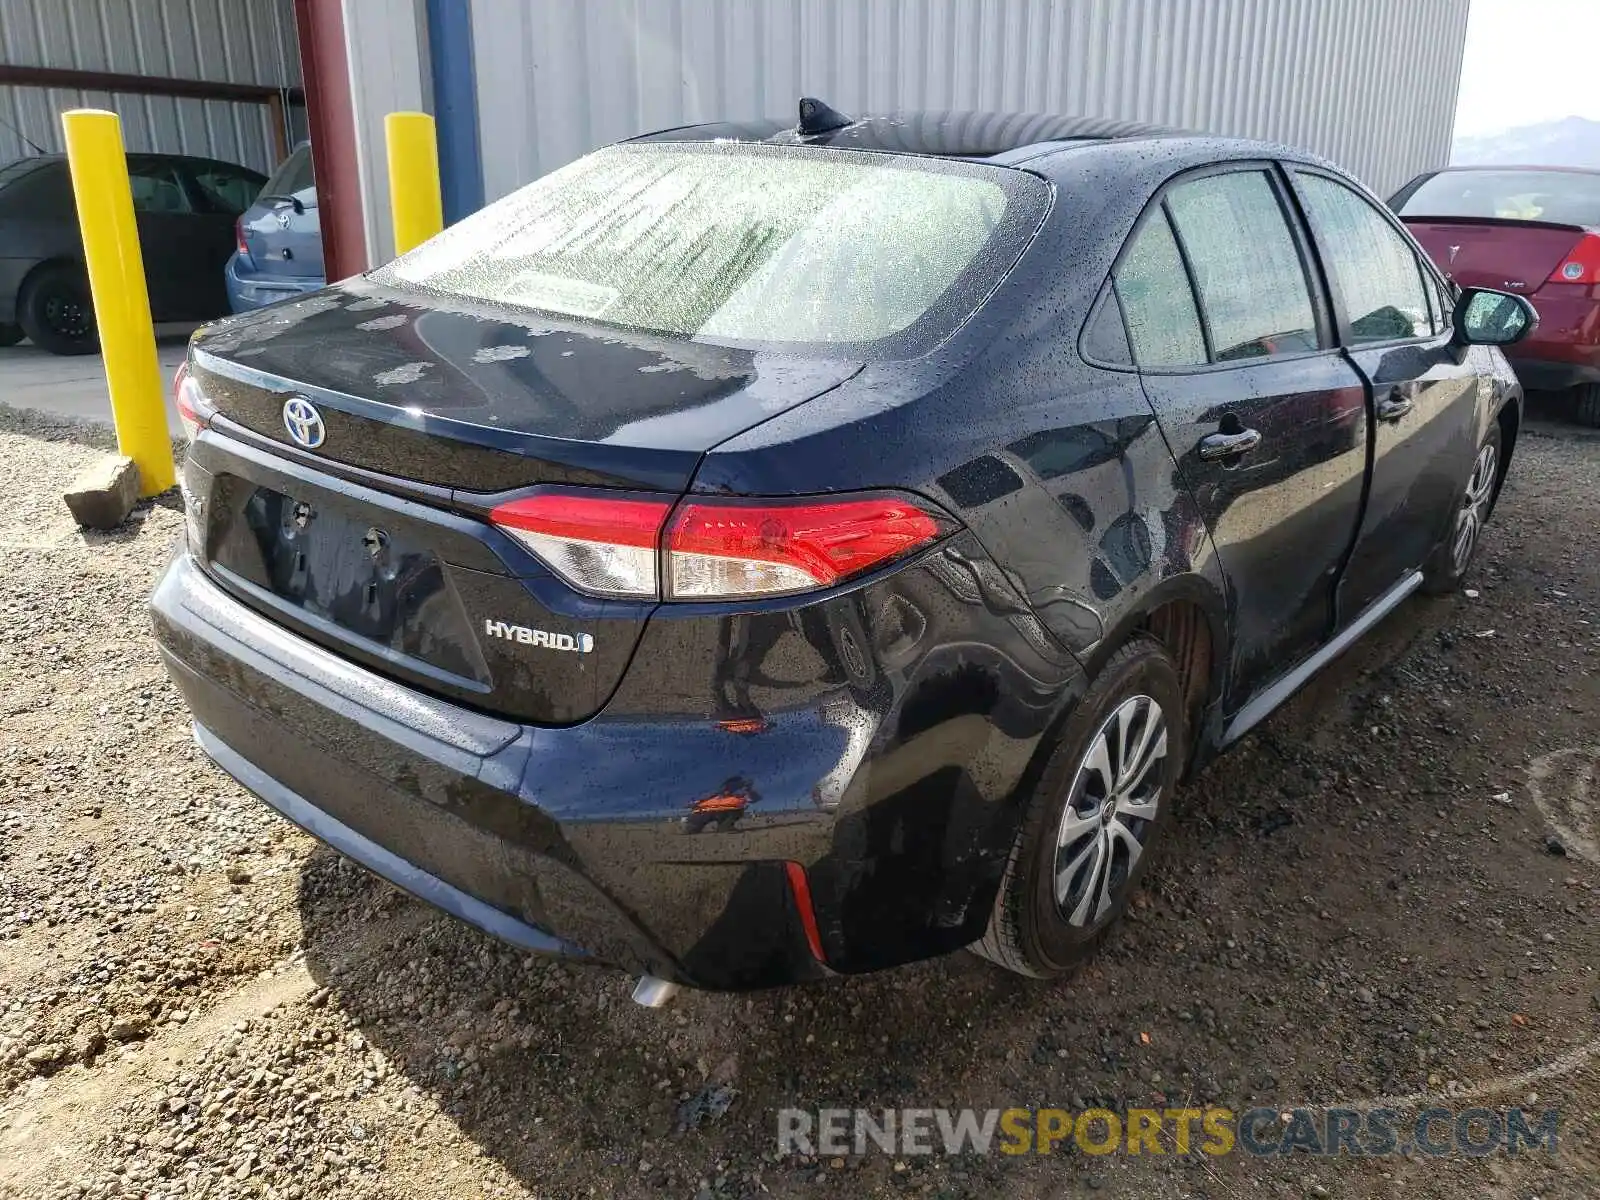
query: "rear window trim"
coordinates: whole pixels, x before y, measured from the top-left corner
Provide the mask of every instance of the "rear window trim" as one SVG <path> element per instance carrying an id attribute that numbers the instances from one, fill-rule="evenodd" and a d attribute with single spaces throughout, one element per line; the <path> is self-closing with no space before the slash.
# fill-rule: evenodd
<path id="1" fill-rule="evenodd" d="M 947 344 L 987 306 L 1039 234 L 1054 207 L 1055 186 L 1035 171 L 1006 164 L 814 145 L 705 141 L 665 142 L 618 142 L 601 150 L 632 154 L 708 154 L 750 158 L 805 159 L 823 156 L 858 166 L 863 160 L 888 169 L 989 180 L 1002 188 L 1007 204 L 988 245 L 1016 249 L 991 263 L 983 252 L 976 255 L 932 306 L 901 330 L 876 340 L 812 342 L 738 339 L 690 334 L 589 318 L 473 296 L 394 278 L 389 272 L 401 258 L 373 269 L 361 278 L 370 285 L 395 293 L 420 293 L 454 303 L 486 306 L 507 311 L 535 313 L 545 320 L 572 321 L 600 329 L 622 329 L 642 335 L 787 356 L 881 362 L 922 358 Z"/>

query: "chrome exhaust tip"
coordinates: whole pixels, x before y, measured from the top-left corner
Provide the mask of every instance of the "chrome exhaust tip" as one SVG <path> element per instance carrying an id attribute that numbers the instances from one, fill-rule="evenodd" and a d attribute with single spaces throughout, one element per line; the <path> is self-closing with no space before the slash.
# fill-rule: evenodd
<path id="1" fill-rule="evenodd" d="M 680 989 L 680 985 L 651 975 L 641 975 L 637 981 L 631 997 L 634 1003 L 647 1008 L 660 1008 L 668 1004 Z"/>

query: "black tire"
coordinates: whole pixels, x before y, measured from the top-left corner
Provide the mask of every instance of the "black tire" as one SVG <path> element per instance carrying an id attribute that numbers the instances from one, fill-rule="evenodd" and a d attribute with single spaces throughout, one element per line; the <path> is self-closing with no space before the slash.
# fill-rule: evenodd
<path id="1" fill-rule="evenodd" d="M 1600 428 L 1600 382 L 1581 385 L 1574 390 L 1574 415 L 1577 423 L 1593 428 Z"/>
<path id="2" fill-rule="evenodd" d="M 1498 424 L 1492 426 L 1481 442 L 1459 496 L 1446 533 L 1424 570 L 1424 591 L 1432 595 L 1447 595 L 1458 589 L 1469 572 L 1481 543 L 1482 531 L 1494 502 L 1502 467 L 1503 446 L 1500 429 Z M 1470 515 L 1470 525 L 1464 554 L 1459 548 L 1464 526 Z M 1486 458 L 1492 450 L 1492 462 L 1486 463 Z"/>
<path id="3" fill-rule="evenodd" d="M 1117 651 L 1105 665 L 1062 728 L 1029 801 L 984 936 L 969 949 L 1008 970 L 1038 978 L 1060 977 L 1092 954 L 1111 932 L 1158 847 L 1171 818 L 1172 800 L 1189 750 L 1184 698 L 1177 672 L 1162 645 L 1141 635 Z M 1103 733 L 1128 713 L 1132 738 L 1148 727 L 1151 702 L 1165 722 L 1165 755 L 1158 758 L 1154 739 L 1138 787 L 1107 787 L 1107 773 L 1088 761 Z M 1065 873 L 1064 898 L 1057 893 L 1058 858 L 1082 864 Z M 1147 819 L 1129 815 L 1117 806 L 1140 807 L 1154 798 L 1153 816 Z M 1099 875 L 1099 858 L 1084 864 L 1081 855 L 1103 853 L 1109 852 L 1105 876 Z M 1137 840 L 1142 850 L 1133 861 L 1124 834 Z M 1111 781 L 1123 775 L 1119 762 L 1107 761 Z M 1069 807 L 1079 832 L 1069 834 L 1066 823 Z M 1113 815 L 1107 820 L 1102 799 L 1108 799 Z M 1136 768 L 1140 756 L 1128 754 Z"/>
<path id="4" fill-rule="evenodd" d="M 56 355 L 79 355 L 97 352 L 99 348 L 89 287 L 81 269 L 71 264 L 55 263 L 37 269 L 24 284 L 19 298 L 18 315 L 22 327 L 34 344 Z"/>
<path id="5" fill-rule="evenodd" d="M 25 335 L 20 325 L 0 323 L 0 348 L 13 346 L 20 342 Z"/>

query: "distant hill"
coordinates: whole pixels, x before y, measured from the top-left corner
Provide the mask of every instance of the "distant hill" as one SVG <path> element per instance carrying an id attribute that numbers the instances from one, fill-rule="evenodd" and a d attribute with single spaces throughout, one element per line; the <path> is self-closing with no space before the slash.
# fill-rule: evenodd
<path id="1" fill-rule="evenodd" d="M 1577 117 L 1568 117 L 1560 120 L 1519 127 L 1493 134 L 1457 137 L 1453 145 L 1451 161 L 1454 165 L 1489 164 L 1529 164 L 1600 168 L 1600 122 Z"/>

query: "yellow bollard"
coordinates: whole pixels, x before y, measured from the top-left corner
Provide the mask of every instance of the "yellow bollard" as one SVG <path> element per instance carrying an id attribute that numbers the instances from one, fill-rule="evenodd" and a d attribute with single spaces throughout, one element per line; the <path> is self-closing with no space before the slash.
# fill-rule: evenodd
<path id="1" fill-rule="evenodd" d="M 442 205 L 435 122 L 428 114 L 416 112 L 394 112 L 385 117 L 389 183 L 396 255 L 402 255 L 417 245 L 439 233 L 443 227 Z"/>
<path id="2" fill-rule="evenodd" d="M 74 109 L 61 115 L 99 338 L 120 452 L 136 462 L 142 496 L 164 493 L 176 480 L 161 377 L 119 118 L 113 112 Z"/>

